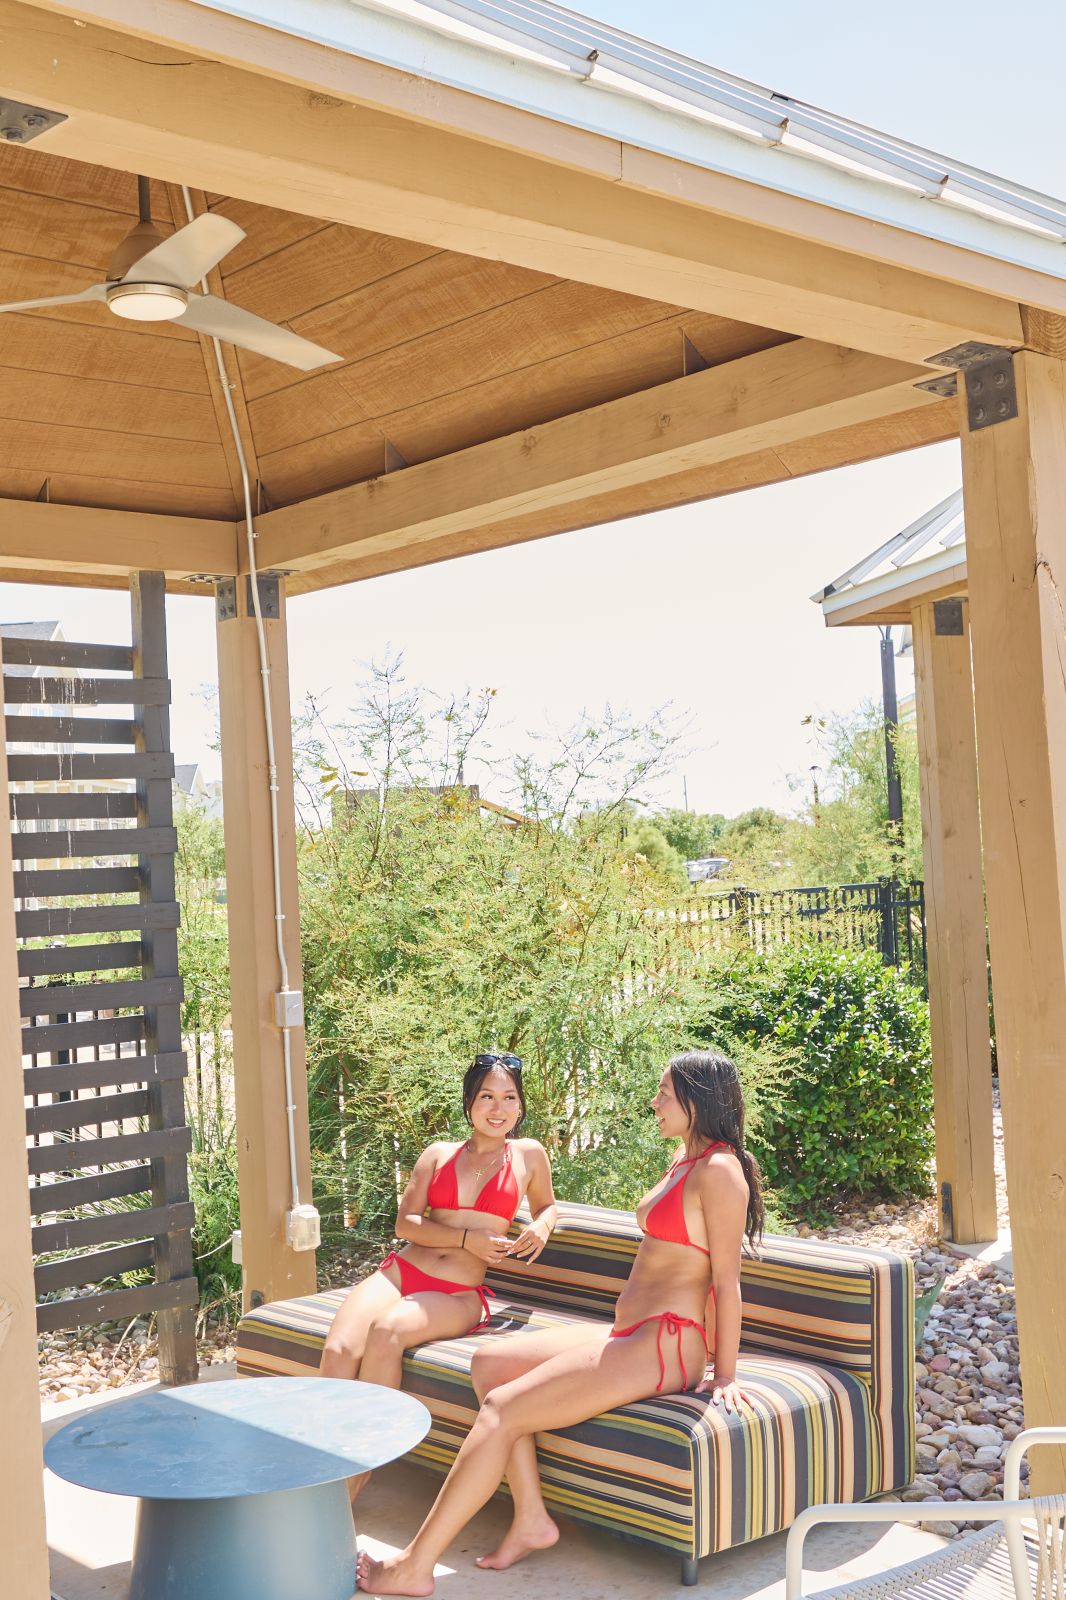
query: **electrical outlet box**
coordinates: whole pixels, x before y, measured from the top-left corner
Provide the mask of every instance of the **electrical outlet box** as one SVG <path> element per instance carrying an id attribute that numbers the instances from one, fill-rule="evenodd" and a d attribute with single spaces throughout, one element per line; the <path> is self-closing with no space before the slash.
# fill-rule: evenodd
<path id="1" fill-rule="evenodd" d="M 234 1264 L 239 1265 L 243 1264 L 242 1245 L 242 1238 L 240 1230 L 235 1230 L 231 1237 L 231 1258 Z"/>
<path id="2" fill-rule="evenodd" d="M 304 1203 L 293 1207 L 286 1215 L 286 1242 L 295 1251 L 304 1251 L 316 1249 L 320 1243 L 320 1216 L 313 1204 Z"/>
<path id="3" fill-rule="evenodd" d="M 283 1028 L 302 1027 L 304 1022 L 303 995 L 299 990 L 280 990 L 275 995 L 275 1021 L 278 1027 Z"/>

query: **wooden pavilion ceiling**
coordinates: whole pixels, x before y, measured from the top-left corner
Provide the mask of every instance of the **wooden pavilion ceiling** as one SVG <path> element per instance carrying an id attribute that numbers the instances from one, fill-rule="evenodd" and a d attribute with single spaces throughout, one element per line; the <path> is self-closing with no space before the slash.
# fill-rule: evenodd
<path id="1" fill-rule="evenodd" d="M 427 460 L 679 377 L 685 369 L 684 337 L 710 366 L 784 341 L 779 333 L 514 267 L 213 195 L 205 203 L 235 220 L 248 236 L 221 264 L 222 292 L 236 303 L 334 349 L 345 362 L 310 375 L 238 351 L 247 419 L 265 505 L 281 506 L 383 473 L 388 465 L 386 440 L 407 465 Z M 123 325 L 102 303 L 0 316 L 0 414 L 3 430 L 0 496 L 227 518 L 241 514 L 218 412 L 213 357 L 197 335 L 177 324 Z M 0 144 L 0 300 L 70 292 L 102 278 L 112 251 L 136 219 L 136 186 L 129 175 Z M 152 217 L 165 232 L 186 221 L 180 189 L 152 182 Z"/>

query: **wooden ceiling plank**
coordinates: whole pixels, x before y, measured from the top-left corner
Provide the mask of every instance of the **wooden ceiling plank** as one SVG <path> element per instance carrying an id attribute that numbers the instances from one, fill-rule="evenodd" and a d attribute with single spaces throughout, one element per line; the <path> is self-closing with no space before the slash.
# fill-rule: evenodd
<path id="1" fill-rule="evenodd" d="M 131 228 L 126 218 L 94 205 L 0 186 L 0 237 L 6 250 L 48 261 L 58 261 L 81 266 L 85 271 L 84 285 L 102 280 L 115 249 Z"/>
<path id="2" fill-rule="evenodd" d="M 286 323 L 325 304 L 335 303 L 339 289 L 353 291 L 382 279 L 390 280 L 406 267 L 438 254 L 429 247 L 349 228 L 333 225 L 288 245 L 253 264 L 234 270 L 227 259 L 221 264 L 226 296 L 259 316 Z"/>
<path id="3" fill-rule="evenodd" d="M 694 467 L 718 462 L 934 402 L 931 395 L 914 387 L 923 372 L 915 366 L 800 339 L 517 434 L 268 514 L 259 524 L 263 563 L 301 570 L 381 549 L 417 543 L 542 508 L 556 507 Z"/>
<path id="4" fill-rule="evenodd" d="M 373 422 L 342 425 L 299 447 L 281 446 L 265 459 L 279 505 L 355 481 L 357 463 L 369 460 L 372 475 L 382 469 L 370 446 L 371 430 L 391 439 L 409 464 L 419 463 L 682 377 L 682 334 L 685 330 L 711 364 L 735 359 L 784 340 L 786 336 L 691 313 L 676 313 L 674 317 L 584 350 L 572 351 L 516 375 L 512 374 L 430 401 L 423 402 Z M 343 416 L 343 397 L 338 385 L 333 397 L 334 415 Z M 315 395 L 322 401 L 323 386 L 318 384 Z"/>
<path id="5" fill-rule="evenodd" d="M 49 154 L 38 146 L 28 147 L 0 142 L 0 187 L 81 203 L 119 214 L 115 226 L 129 229 L 137 219 L 139 211 L 136 178 L 131 173 Z M 162 182 L 150 180 L 151 212 L 156 220 L 169 222 L 169 212 Z"/>
<path id="6" fill-rule="evenodd" d="M 229 487 L 209 489 L 197 486 L 135 481 L 119 477 L 101 478 L 60 472 L 48 474 L 0 466 L 0 498 L 35 502 L 47 487 L 47 498 L 53 503 L 127 512 L 183 516 L 232 521 L 232 496 Z"/>
<path id="7" fill-rule="evenodd" d="M 0 315 L 0 365 L 27 370 L 129 383 L 202 395 L 208 391 L 200 348 L 195 341 L 166 339 L 142 330 L 128 330 L 102 306 L 101 313 L 107 320 L 98 326 L 55 320 L 48 314 L 33 313 Z"/>
<path id="8" fill-rule="evenodd" d="M 317 217 L 279 209 L 268 204 L 229 196 L 212 195 L 209 200 L 210 209 L 229 218 L 244 230 L 246 236 L 226 257 L 227 272 L 234 272 L 272 255 L 298 241 L 321 233 L 332 224 Z"/>
<path id="9" fill-rule="evenodd" d="M 244 28 L 202 9 L 160 6 L 146 27 L 142 7 L 120 7 L 124 28 L 143 33 L 161 29 L 166 44 L 0 0 L 4 89 L 65 110 L 71 119 L 48 132 L 48 150 L 127 167 L 135 162 L 157 175 L 402 237 L 516 264 L 918 363 L 968 339 L 1011 346 L 1022 343 L 1019 302 L 1066 310 L 1066 287 L 1058 279 L 857 219 L 668 161 L 655 161 L 603 140 L 568 167 L 541 146 L 534 118 L 530 145 L 506 146 L 509 108 L 484 106 L 481 115 L 499 131 L 479 136 L 355 102 L 368 63 L 260 28 Z M 215 29 L 228 29 L 248 67 L 214 58 Z M 198 57 L 196 72 L 166 72 L 188 49 Z M 614 161 L 609 182 L 594 153 Z M 297 58 L 308 81 L 295 84 Z"/>
<path id="10" fill-rule="evenodd" d="M 42 478 L 61 473 L 102 478 L 114 476 L 143 482 L 185 484 L 208 488 L 229 486 L 224 461 L 219 446 L 184 441 L 177 445 L 172 439 L 128 436 L 91 428 L 8 420 L 3 425 L 3 459 L 6 467 L 39 473 Z"/>
<path id="11" fill-rule="evenodd" d="M 210 398 L 177 391 L 0 367 L 0 417 L 46 424 L 98 428 L 117 434 L 142 434 L 172 441 L 194 441 L 201 444 L 219 443 Z"/>

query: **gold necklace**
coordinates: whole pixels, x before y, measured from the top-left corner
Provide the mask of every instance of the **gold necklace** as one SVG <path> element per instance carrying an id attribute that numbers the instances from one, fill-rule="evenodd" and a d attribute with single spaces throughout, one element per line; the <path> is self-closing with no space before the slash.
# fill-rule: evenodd
<path id="1" fill-rule="evenodd" d="M 488 1171 L 498 1156 L 506 1154 L 506 1144 L 503 1150 L 492 1157 L 490 1161 L 481 1166 L 473 1167 L 473 1174 L 475 1181 L 479 1184 L 483 1173 Z M 467 1139 L 465 1148 L 472 1157 L 477 1152 L 471 1147 L 471 1142 Z"/>

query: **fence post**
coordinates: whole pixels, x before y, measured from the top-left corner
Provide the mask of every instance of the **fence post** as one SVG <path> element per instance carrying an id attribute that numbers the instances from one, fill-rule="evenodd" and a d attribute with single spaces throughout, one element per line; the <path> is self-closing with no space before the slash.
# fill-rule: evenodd
<path id="1" fill-rule="evenodd" d="M 899 958 L 896 919 L 896 898 L 898 885 L 894 878 L 879 878 L 878 883 L 878 902 L 880 921 L 880 947 L 883 961 L 887 965 L 898 966 Z"/>

